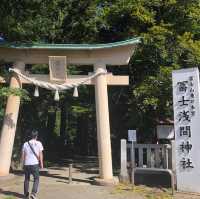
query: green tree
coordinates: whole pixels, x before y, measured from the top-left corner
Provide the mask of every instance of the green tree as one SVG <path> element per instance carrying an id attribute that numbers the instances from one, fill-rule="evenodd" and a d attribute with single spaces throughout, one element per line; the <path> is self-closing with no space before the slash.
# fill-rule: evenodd
<path id="1" fill-rule="evenodd" d="M 172 103 L 171 78 L 171 71 L 175 69 L 194 67 L 199 67 L 200 61 L 200 20 L 199 16 L 200 8 L 199 0 L 100 0 L 34 0 L 30 1 L 24 0 L 20 1 L 14 0 L 2 0 L 0 6 L 0 29 L 4 34 L 7 40 L 13 42 L 85 43 L 93 43 L 112 42 L 127 39 L 140 35 L 142 42 L 138 47 L 128 67 L 108 67 L 108 70 L 116 74 L 126 74 L 130 76 L 130 85 L 129 92 L 127 88 L 109 88 L 109 97 L 110 113 L 111 123 L 111 128 L 113 144 L 116 148 L 120 138 L 126 136 L 128 128 L 137 128 L 141 135 L 141 140 L 143 141 L 152 135 L 154 131 L 157 119 L 173 118 Z M 91 137 L 95 125 L 91 127 L 91 123 L 95 122 L 95 110 L 94 101 L 87 101 L 88 95 L 88 88 L 84 87 L 80 89 L 79 105 L 69 94 L 64 94 L 60 101 L 56 106 L 61 112 L 61 119 L 62 123 L 60 131 L 62 136 L 68 131 L 72 143 L 74 144 L 77 136 L 77 124 L 81 130 L 82 123 L 89 128 L 87 137 Z M 49 99 L 54 97 L 49 91 L 43 91 L 39 99 L 33 99 L 30 105 L 24 103 L 23 107 L 26 111 L 21 113 L 21 120 L 24 120 L 23 127 L 24 128 L 31 124 L 24 118 L 28 110 L 32 112 L 31 106 L 37 107 L 30 121 L 33 126 L 40 126 L 44 132 L 48 135 L 47 121 L 51 118 L 53 122 L 57 111 L 53 102 Z M 48 71 L 47 66 L 32 66 L 32 72 L 46 73 Z M 71 70 L 75 74 L 77 67 L 73 66 Z M 88 72 L 88 68 L 84 67 L 81 72 Z M 60 134 L 57 131 L 53 136 Z M 33 88 L 29 88 L 32 93 Z M 64 101 L 68 101 L 67 106 Z M 66 121 L 67 125 L 62 125 Z"/>

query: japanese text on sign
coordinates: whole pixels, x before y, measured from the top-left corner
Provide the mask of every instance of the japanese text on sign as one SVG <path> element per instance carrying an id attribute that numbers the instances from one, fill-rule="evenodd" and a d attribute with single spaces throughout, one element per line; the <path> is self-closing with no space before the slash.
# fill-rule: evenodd
<path id="1" fill-rule="evenodd" d="M 180 161 L 180 165 L 182 169 L 193 168 L 194 168 L 191 157 L 189 157 L 190 153 L 192 149 L 192 145 L 190 141 L 190 139 L 192 136 L 191 128 L 190 123 L 192 119 L 192 118 L 195 114 L 195 108 L 194 104 L 195 100 L 194 89 L 193 87 L 194 83 L 193 84 L 194 77 L 190 76 L 188 80 L 189 81 L 182 81 L 177 83 L 177 91 L 179 100 L 177 102 L 178 106 L 178 110 L 179 110 L 177 115 L 178 121 L 180 125 L 179 130 L 179 135 L 182 140 L 183 140 L 181 144 L 179 145 L 179 149 L 181 153 L 182 158 Z M 187 141 L 184 140 L 187 139 Z"/>

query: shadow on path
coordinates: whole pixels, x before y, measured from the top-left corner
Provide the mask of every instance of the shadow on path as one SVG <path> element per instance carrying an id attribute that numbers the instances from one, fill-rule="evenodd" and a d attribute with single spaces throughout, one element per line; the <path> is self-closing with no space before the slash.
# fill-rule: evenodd
<path id="1" fill-rule="evenodd" d="M 69 167 L 69 164 L 72 164 L 73 166 L 73 168 L 75 168 L 77 172 L 89 174 L 98 174 L 99 172 L 98 160 L 97 157 L 86 157 L 79 156 L 69 159 L 66 158 L 66 159 L 63 158 L 59 163 L 57 167 L 51 167 L 59 170 L 63 170 L 59 167 Z"/>
<path id="2" fill-rule="evenodd" d="M 8 195 L 9 196 L 13 196 L 19 198 L 24 198 L 24 195 L 16 192 L 8 191 L 4 190 L 0 188 L 0 194 Z"/>
<path id="3" fill-rule="evenodd" d="M 65 180 L 63 181 L 56 181 L 59 182 L 68 183 L 69 182 L 69 178 L 68 177 L 64 177 L 57 174 L 52 174 L 47 173 L 40 175 L 43 176 L 51 178 L 55 178 L 61 180 Z M 72 181 L 76 182 L 80 182 L 92 184 L 95 183 L 92 181 L 95 181 L 91 178 L 86 179 L 82 179 L 74 178 L 72 176 Z"/>

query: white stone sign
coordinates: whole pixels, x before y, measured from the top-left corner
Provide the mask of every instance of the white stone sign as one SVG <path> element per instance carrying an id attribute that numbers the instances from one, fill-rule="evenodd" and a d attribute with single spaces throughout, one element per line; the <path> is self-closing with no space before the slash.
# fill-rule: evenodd
<path id="1" fill-rule="evenodd" d="M 131 142 L 136 142 L 137 141 L 136 138 L 136 130 L 128 130 L 128 141 Z"/>
<path id="2" fill-rule="evenodd" d="M 181 191 L 185 191 L 194 192 L 200 193 L 200 92 L 199 73 L 198 68 L 191 68 L 189 69 L 185 69 L 173 71 L 172 75 L 173 81 L 173 98 L 174 114 L 175 136 L 175 141 L 176 165 L 177 185 L 177 189 Z"/>

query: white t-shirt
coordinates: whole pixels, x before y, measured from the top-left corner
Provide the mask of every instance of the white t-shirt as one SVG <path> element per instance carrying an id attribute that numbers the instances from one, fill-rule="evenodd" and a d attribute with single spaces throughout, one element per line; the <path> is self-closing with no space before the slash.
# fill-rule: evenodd
<path id="1" fill-rule="evenodd" d="M 23 146 L 23 149 L 22 150 L 25 154 L 25 160 L 24 165 L 34 165 L 39 164 L 39 162 L 37 158 L 36 158 L 29 145 L 28 142 L 25 142 Z M 43 146 L 41 142 L 33 139 L 29 141 L 30 144 L 34 150 L 38 157 L 39 157 L 39 152 L 43 151 Z"/>

